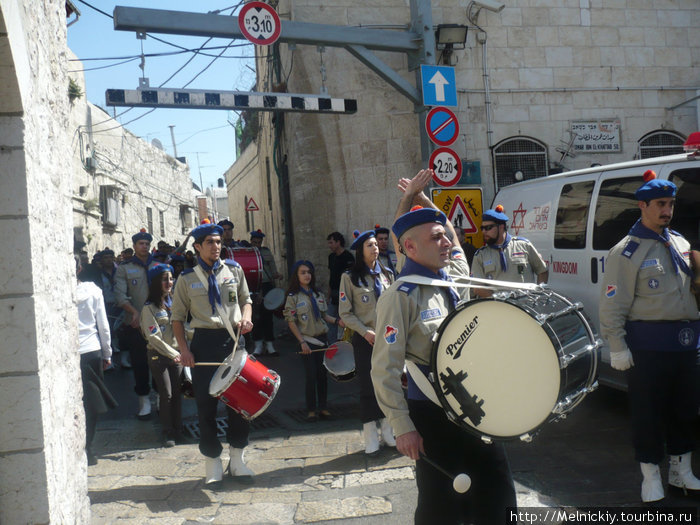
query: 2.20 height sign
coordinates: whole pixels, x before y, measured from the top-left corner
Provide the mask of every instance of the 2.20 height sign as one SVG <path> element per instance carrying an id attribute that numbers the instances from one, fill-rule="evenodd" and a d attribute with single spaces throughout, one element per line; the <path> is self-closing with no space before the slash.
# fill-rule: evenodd
<path id="1" fill-rule="evenodd" d="M 429 166 L 434 172 L 433 180 L 439 185 L 448 187 L 457 184 L 461 178 L 462 170 L 462 165 L 461 161 L 455 152 L 451 148 L 443 147 L 435 150 L 432 154 L 429 161 Z"/>

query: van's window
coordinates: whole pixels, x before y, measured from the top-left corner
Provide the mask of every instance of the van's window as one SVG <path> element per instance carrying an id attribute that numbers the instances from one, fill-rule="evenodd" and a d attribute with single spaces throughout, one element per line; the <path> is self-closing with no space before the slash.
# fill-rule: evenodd
<path id="1" fill-rule="evenodd" d="M 593 250 L 609 250 L 622 239 L 640 216 L 640 212 L 634 194 L 641 184 L 641 177 L 629 177 L 602 181 L 597 202 L 594 220 L 593 245 Z"/>
<path id="2" fill-rule="evenodd" d="M 554 243 L 554 248 L 567 249 L 584 249 L 586 244 L 586 229 L 591 198 L 594 186 L 594 180 L 577 183 L 563 185 L 557 210 Z"/>
<path id="3" fill-rule="evenodd" d="M 670 175 L 668 179 L 678 186 L 674 215 L 671 225 L 671 228 L 682 234 L 691 244 L 695 249 L 700 248 L 700 168 L 688 168 L 673 171 Z"/>

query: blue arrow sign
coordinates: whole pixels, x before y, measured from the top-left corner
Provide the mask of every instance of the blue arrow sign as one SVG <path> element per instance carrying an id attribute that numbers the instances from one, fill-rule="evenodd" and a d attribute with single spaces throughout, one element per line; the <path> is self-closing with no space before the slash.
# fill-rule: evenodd
<path id="1" fill-rule="evenodd" d="M 421 65 L 422 90 L 423 96 L 423 104 L 427 106 L 447 106 L 456 107 L 458 103 L 455 72 L 455 68 L 447 66 Z"/>

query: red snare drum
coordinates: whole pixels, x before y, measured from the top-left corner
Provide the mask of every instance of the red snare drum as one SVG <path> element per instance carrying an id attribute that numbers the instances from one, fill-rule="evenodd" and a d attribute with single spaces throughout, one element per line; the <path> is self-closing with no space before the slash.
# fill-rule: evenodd
<path id="1" fill-rule="evenodd" d="M 234 260 L 240 264 L 244 272 L 250 293 L 260 291 L 263 275 L 263 261 L 260 253 L 258 249 L 254 247 L 241 247 L 237 248 L 233 248 Z"/>
<path id="2" fill-rule="evenodd" d="M 210 382 L 209 394 L 219 399 L 246 419 L 251 420 L 258 416 L 267 408 L 274 398 L 280 385 L 280 376 L 274 371 L 269 369 L 244 350 L 239 350 L 230 356 L 221 364 Z"/>

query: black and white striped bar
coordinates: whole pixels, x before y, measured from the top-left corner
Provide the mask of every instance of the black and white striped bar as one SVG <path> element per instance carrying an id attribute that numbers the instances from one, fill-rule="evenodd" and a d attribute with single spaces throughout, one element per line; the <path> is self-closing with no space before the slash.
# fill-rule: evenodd
<path id="1" fill-rule="evenodd" d="M 309 95 L 251 92 L 160 89 L 147 89 L 134 90 L 110 89 L 106 91 L 106 106 L 139 107 L 241 110 L 304 112 L 338 114 L 352 114 L 357 112 L 357 99 L 332 98 L 315 95 Z"/>

